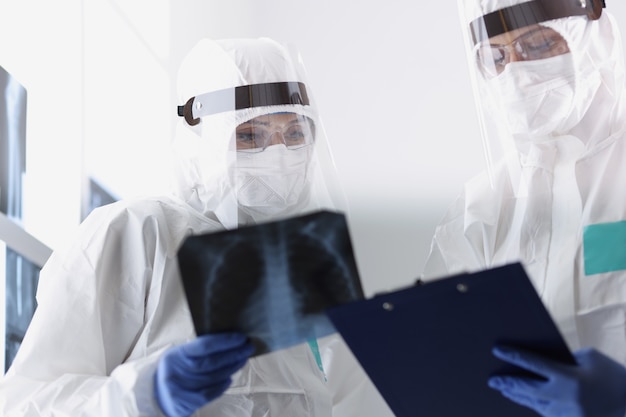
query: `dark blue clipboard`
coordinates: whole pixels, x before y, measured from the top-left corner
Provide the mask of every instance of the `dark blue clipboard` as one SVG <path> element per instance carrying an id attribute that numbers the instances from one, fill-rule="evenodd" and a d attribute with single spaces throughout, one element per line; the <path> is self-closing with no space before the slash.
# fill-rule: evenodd
<path id="1" fill-rule="evenodd" d="M 391 409 L 397 417 L 457 417 L 461 415 L 483 417 L 537 417 L 535 412 L 512 402 L 486 385 L 489 375 L 501 372 L 526 372 L 492 357 L 491 347 L 499 342 L 532 349 L 553 359 L 568 363 L 575 363 L 573 356 L 521 265 L 516 263 L 471 274 L 463 274 L 329 308 L 326 313 Z"/>

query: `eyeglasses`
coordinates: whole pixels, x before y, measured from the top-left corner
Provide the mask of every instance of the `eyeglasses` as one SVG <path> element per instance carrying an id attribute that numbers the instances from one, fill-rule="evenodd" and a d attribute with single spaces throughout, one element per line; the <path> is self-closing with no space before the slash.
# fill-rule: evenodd
<path id="1" fill-rule="evenodd" d="M 290 150 L 298 149 L 312 144 L 314 140 L 315 128 L 313 120 L 308 117 L 295 114 L 290 114 L 289 119 L 286 123 L 277 126 L 271 119 L 273 115 L 261 116 L 240 125 L 236 128 L 235 138 L 237 151 L 242 152 L 261 152 L 270 145 L 283 143 Z"/>
<path id="2" fill-rule="evenodd" d="M 477 48 L 477 61 L 480 68 L 484 75 L 488 78 L 493 78 L 503 72 L 507 64 L 513 61 L 526 61 L 543 59 L 564 54 L 569 52 L 569 48 L 564 38 L 557 32 L 552 29 L 545 27 L 538 27 L 538 28 L 525 33 L 520 36 L 508 44 L 480 44 Z"/>

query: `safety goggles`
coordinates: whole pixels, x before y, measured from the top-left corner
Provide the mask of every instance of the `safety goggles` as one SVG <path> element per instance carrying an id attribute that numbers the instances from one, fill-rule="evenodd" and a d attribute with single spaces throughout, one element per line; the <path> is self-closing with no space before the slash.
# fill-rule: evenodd
<path id="1" fill-rule="evenodd" d="M 604 0 L 533 0 L 494 11 L 474 20 L 470 24 L 470 29 L 474 45 L 485 41 L 495 36 L 508 32 L 547 21 L 572 16 L 586 16 L 591 20 L 599 19 L 605 4 Z"/>
<path id="2" fill-rule="evenodd" d="M 229 111 L 262 106 L 285 105 L 295 104 L 310 105 L 305 85 L 299 82 L 276 82 L 274 83 L 253 84 L 215 91 L 192 97 L 182 106 L 178 106 L 178 116 L 183 117 L 189 125 L 194 126 L 200 122 L 200 118 L 209 115 Z"/>
<path id="3" fill-rule="evenodd" d="M 247 122 L 243 123 L 236 128 L 235 139 L 237 151 L 251 153 L 264 151 L 268 146 L 275 144 L 284 144 L 288 149 L 293 150 L 305 147 L 313 143 L 315 135 L 315 125 L 312 119 L 308 117 L 293 113 L 281 113 L 277 114 L 271 114 L 257 117 Z"/>
<path id="4" fill-rule="evenodd" d="M 485 42 L 476 46 L 476 57 L 479 67 L 486 78 L 493 78 L 500 74 L 511 61 L 526 61 L 544 59 L 564 54 L 569 52 L 569 47 L 565 39 L 556 31 L 547 27 L 536 25 L 525 29 L 529 29 L 513 40 L 503 44 L 499 44 L 496 40 L 499 38 L 505 39 L 505 35 L 499 35 L 491 39 L 489 43 Z"/>

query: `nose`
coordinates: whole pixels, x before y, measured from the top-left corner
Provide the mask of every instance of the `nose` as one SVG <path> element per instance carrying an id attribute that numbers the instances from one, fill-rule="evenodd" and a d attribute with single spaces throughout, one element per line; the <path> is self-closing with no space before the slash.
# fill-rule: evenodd
<path id="1" fill-rule="evenodd" d="M 275 145 L 280 144 L 285 144 L 282 132 L 278 131 L 274 131 L 270 136 L 270 140 L 268 141 L 267 146 Z"/>

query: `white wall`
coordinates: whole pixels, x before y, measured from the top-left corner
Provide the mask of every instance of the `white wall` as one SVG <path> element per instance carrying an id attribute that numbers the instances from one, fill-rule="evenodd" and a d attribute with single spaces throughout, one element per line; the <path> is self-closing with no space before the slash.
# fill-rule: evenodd
<path id="1" fill-rule="evenodd" d="M 15 77 L 27 90 L 27 144 L 24 215 L 26 229 L 49 246 L 53 246 L 76 222 L 79 217 L 79 207 L 75 202 L 80 189 L 82 109 L 81 0 L 62 0 L 51 2 L 40 0 L 0 1 L 0 65 Z"/>
<path id="2" fill-rule="evenodd" d="M 179 61 L 200 37 L 248 37 L 268 36 L 299 47 L 333 147 L 337 168 L 351 207 L 350 222 L 358 261 L 367 293 L 394 288 L 412 282 L 423 266 L 434 227 L 467 178 L 483 168 L 482 151 L 465 61 L 456 1 L 414 2 L 391 0 L 383 2 L 348 0 L 58 0 L 26 0 L 0 3 L 0 64 L 20 80 L 29 91 L 29 185 L 26 206 L 29 230 L 51 247 L 59 245 L 78 221 L 81 171 L 97 176 L 108 189 L 123 197 L 159 191 L 166 179 L 160 166 L 168 158 L 163 149 L 174 131 L 176 96 L 173 82 Z M 607 5 L 620 22 L 626 22 L 626 3 L 613 0 Z M 81 158 L 83 138 L 85 163 Z"/>

